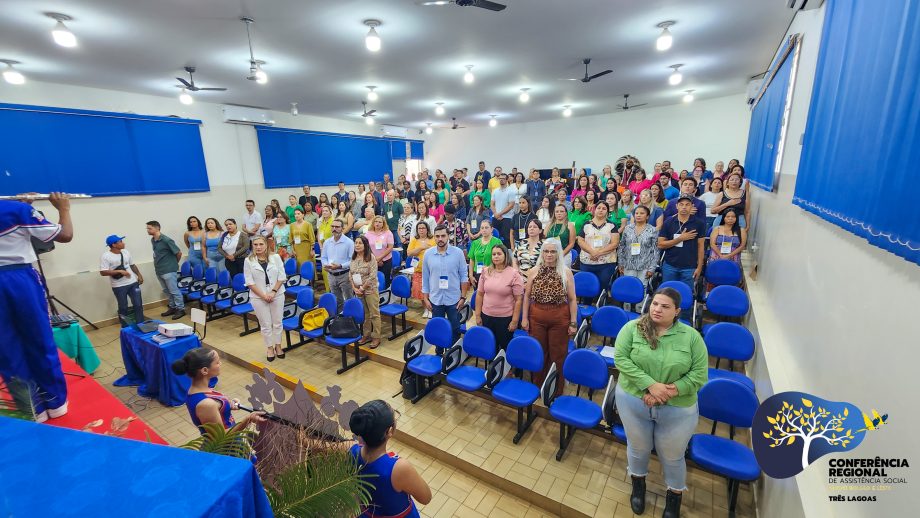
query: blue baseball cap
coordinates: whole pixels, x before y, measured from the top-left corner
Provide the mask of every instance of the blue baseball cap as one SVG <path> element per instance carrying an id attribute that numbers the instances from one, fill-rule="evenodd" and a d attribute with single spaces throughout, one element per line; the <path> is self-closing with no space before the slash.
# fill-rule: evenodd
<path id="1" fill-rule="evenodd" d="M 119 236 L 115 234 L 111 234 L 113 235 L 109 235 L 106 239 L 106 245 L 110 247 L 114 244 L 124 239 L 124 236 Z"/>

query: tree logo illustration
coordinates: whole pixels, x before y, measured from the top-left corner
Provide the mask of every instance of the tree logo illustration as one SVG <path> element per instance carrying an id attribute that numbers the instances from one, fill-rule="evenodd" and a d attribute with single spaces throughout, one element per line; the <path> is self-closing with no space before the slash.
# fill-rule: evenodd
<path id="1" fill-rule="evenodd" d="M 784 392 L 770 397 L 761 404 L 755 415 L 753 429 L 754 452 L 761 467 L 766 474 L 774 478 L 786 478 L 798 474 L 820 457 L 830 453 L 852 450 L 860 444 L 868 430 L 874 430 L 885 424 L 888 415 L 881 416 L 874 409 L 872 419 L 850 403 L 829 401 L 806 393 L 796 392 Z"/>

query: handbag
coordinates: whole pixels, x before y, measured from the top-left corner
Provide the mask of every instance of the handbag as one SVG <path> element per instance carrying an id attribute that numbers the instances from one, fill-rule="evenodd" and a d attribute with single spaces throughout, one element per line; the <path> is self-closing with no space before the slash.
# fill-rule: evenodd
<path id="1" fill-rule="evenodd" d="M 326 334 L 334 338 L 351 338 L 361 336 L 362 334 L 361 330 L 354 318 L 354 317 L 341 315 L 332 318 L 328 325 L 328 331 Z"/>
<path id="2" fill-rule="evenodd" d="M 326 320 L 329 316 L 328 311 L 324 308 L 315 308 L 304 313 L 301 320 L 302 328 L 308 331 L 321 328 Z"/>

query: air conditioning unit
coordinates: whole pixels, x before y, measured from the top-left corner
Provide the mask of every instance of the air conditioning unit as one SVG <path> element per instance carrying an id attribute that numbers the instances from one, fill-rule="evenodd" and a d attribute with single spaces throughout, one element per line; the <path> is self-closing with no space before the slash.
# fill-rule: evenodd
<path id="1" fill-rule="evenodd" d="M 275 122 L 270 111 L 258 108 L 233 105 L 223 105 L 222 110 L 224 122 L 233 124 L 256 125 L 274 125 Z"/>
<path id="2" fill-rule="evenodd" d="M 408 138 L 408 134 L 409 132 L 408 128 L 401 127 L 389 125 L 380 125 L 382 136 L 386 137 L 403 138 Z"/>
<path id="3" fill-rule="evenodd" d="M 751 105 L 759 92 L 763 83 L 764 79 L 754 79 L 756 80 L 751 80 L 748 84 L 746 92 L 746 104 Z"/>
<path id="4" fill-rule="evenodd" d="M 825 0 L 783 0 L 787 7 L 798 11 L 807 10 L 811 10 L 820 8 L 823 4 Z"/>

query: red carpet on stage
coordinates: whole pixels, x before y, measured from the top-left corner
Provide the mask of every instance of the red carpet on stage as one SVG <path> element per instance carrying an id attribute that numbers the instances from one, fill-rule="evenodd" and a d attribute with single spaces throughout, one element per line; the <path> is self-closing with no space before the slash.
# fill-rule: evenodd
<path id="1" fill-rule="evenodd" d="M 112 429 L 112 418 L 125 419 L 131 417 L 136 418 L 119 437 L 147 441 L 148 435 L 151 443 L 168 445 L 167 441 L 162 438 L 133 412 L 72 360 L 59 351 L 59 355 L 64 373 L 87 375 L 84 377 L 65 375 L 68 394 L 68 413 L 61 417 L 47 420 L 46 424 L 79 430 L 100 419 L 104 423 L 92 430 L 98 434 Z"/>

